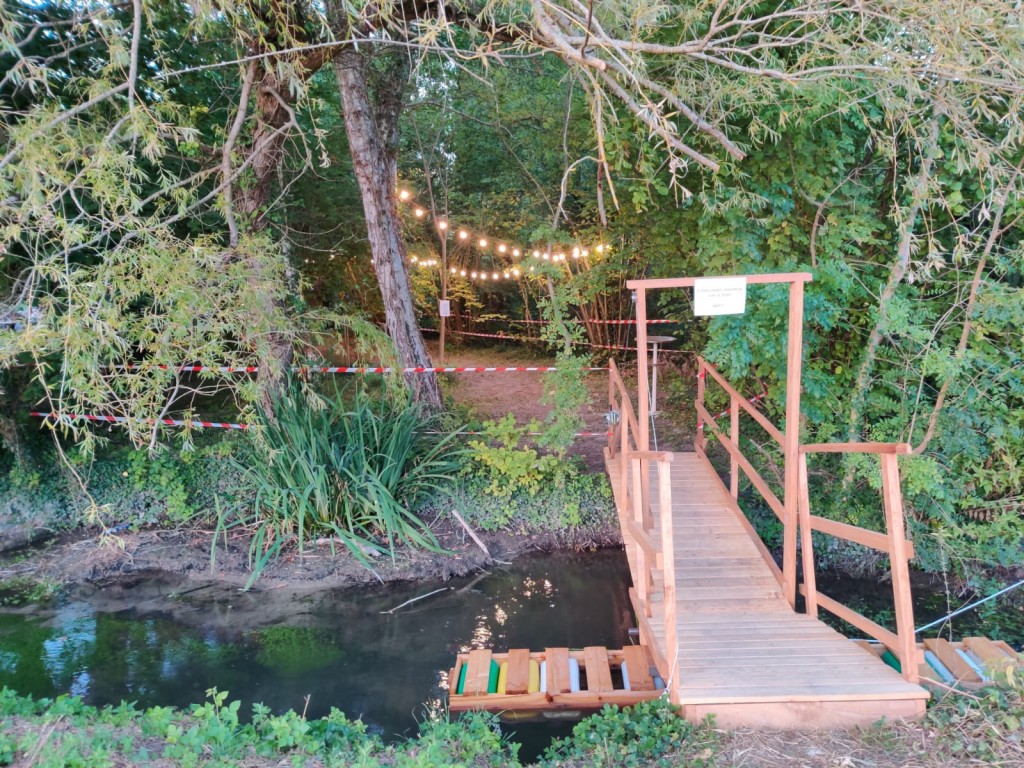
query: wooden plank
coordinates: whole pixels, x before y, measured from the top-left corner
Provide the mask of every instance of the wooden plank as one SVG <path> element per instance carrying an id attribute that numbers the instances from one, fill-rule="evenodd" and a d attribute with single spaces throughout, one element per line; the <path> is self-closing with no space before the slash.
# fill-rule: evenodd
<path id="1" fill-rule="evenodd" d="M 599 646 L 589 646 L 584 648 L 584 663 L 587 679 L 587 690 L 593 692 L 601 692 L 614 690 L 612 680 L 607 648 Z"/>
<path id="2" fill-rule="evenodd" d="M 897 635 L 855 611 L 818 591 L 817 597 L 819 606 L 830 612 L 881 642 L 891 649 L 900 650 L 899 639 Z"/>
<path id="3" fill-rule="evenodd" d="M 975 683 L 981 683 L 981 679 L 964 659 L 957 654 L 953 645 L 944 639 L 925 639 L 923 642 L 925 649 L 931 651 L 951 673 L 956 680 Z"/>
<path id="4" fill-rule="evenodd" d="M 642 646 L 625 646 L 623 652 L 628 671 L 631 689 L 635 691 L 655 691 L 653 679 L 650 674 L 650 667 L 646 652 Z"/>
<path id="5" fill-rule="evenodd" d="M 808 515 L 811 529 L 881 551 L 889 554 L 889 544 L 887 535 L 848 524 L 814 515 Z"/>
<path id="6" fill-rule="evenodd" d="M 897 653 L 902 666 L 903 677 L 910 683 L 918 683 L 918 664 L 925 659 L 919 656 L 916 644 L 909 567 L 909 560 L 913 555 L 910 543 L 906 540 L 904 514 L 897 455 L 885 453 L 881 455 L 882 489 L 883 503 L 889 540 L 890 565 L 894 599 L 895 619 L 899 642 Z"/>
<path id="7" fill-rule="evenodd" d="M 910 454 L 912 449 L 910 445 L 906 443 L 851 442 L 835 443 L 805 444 L 800 447 L 801 453 L 860 453 L 883 454 Z"/>
<path id="8" fill-rule="evenodd" d="M 510 695 L 519 695 L 527 693 L 529 681 L 530 653 L 529 649 L 511 649 L 508 654 L 508 668 L 506 680 L 506 693 Z"/>
<path id="9" fill-rule="evenodd" d="M 1008 644 L 1004 641 L 1000 640 L 994 640 L 993 643 L 1002 649 L 1013 658 L 1020 660 L 1022 656 L 1016 651 Z"/>
<path id="10" fill-rule="evenodd" d="M 1018 662 L 1016 654 L 1012 656 L 1006 653 L 1003 648 L 987 638 L 981 637 L 965 637 L 962 644 L 975 654 L 983 663 L 983 667 L 992 673 L 1002 670 L 1009 666 L 1015 666 Z"/>
<path id="11" fill-rule="evenodd" d="M 781 446 L 784 441 L 782 432 L 773 424 L 744 396 L 737 391 L 714 367 L 699 357 L 702 366 L 729 395 Z"/>
<path id="12" fill-rule="evenodd" d="M 664 288 L 676 288 L 693 287 L 695 280 L 704 278 L 684 277 L 682 278 L 652 278 L 627 280 L 627 288 L 634 290 L 640 290 Z M 813 280 L 813 275 L 807 271 L 797 273 L 768 273 L 741 275 L 735 277 L 744 277 L 748 284 L 764 284 L 804 282 L 809 282 Z M 646 314 L 643 322 L 646 324 Z"/>
<path id="13" fill-rule="evenodd" d="M 464 695 L 474 696 L 487 694 L 491 668 L 491 651 L 487 649 L 476 649 L 469 652 L 467 673 L 464 688 Z"/>
<path id="14" fill-rule="evenodd" d="M 545 653 L 545 658 L 547 662 L 547 693 L 552 694 L 567 693 L 571 691 L 569 667 L 569 653 L 567 648 L 546 648 Z"/>

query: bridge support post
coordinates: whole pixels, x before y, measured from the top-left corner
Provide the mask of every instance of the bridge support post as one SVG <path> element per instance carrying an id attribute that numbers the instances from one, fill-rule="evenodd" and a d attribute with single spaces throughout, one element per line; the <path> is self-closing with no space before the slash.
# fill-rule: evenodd
<path id="1" fill-rule="evenodd" d="M 783 589 L 786 600 L 795 608 L 796 598 L 796 583 L 797 537 L 799 493 L 800 417 L 804 284 L 801 279 L 790 282 L 788 324 L 785 426 L 784 435 L 784 487 L 783 574 Z"/>

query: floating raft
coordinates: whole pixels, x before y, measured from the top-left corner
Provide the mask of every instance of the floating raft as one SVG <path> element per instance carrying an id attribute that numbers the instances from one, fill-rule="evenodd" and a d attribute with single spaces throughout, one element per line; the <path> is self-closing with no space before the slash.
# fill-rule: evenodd
<path id="1" fill-rule="evenodd" d="M 488 648 L 459 653 L 449 678 L 449 707 L 450 711 L 485 710 L 512 719 L 570 717 L 611 704 L 628 706 L 661 696 L 664 686 L 645 646 L 629 646 L 621 650 L 611 650 L 597 645 L 577 650 L 550 647 L 541 652 L 532 652 L 526 649 L 513 649 L 505 653 L 494 653 Z"/>
<path id="2" fill-rule="evenodd" d="M 919 664 L 919 672 L 923 686 L 943 688 L 954 686 L 967 690 L 979 688 L 992 681 L 992 675 L 1005 667 L 1022 663 L 1020 655 L 1007 643 L 982 637 L 967 637 L 961 642 L 951 642 L 944 639 L 927 639 L 918 644 L 918 649 L 923 653 L 924 663 Z M 863 640 L 854 640 L 856 644 L 877 656 L 900 672 L 899 661 L 880 643 Z"/>

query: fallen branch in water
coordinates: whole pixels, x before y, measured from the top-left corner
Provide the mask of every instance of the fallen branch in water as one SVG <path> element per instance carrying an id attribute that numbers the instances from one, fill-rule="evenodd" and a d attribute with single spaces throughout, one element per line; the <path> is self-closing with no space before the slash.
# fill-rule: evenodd
<path id="1" fill-rule="evenodd" d="M 389 610 L 379 612 L 382 614 L 392 614 L 401 608 L 423 599 L 451 589 L 451 587 L 444 587 L 411 599 Z"/>

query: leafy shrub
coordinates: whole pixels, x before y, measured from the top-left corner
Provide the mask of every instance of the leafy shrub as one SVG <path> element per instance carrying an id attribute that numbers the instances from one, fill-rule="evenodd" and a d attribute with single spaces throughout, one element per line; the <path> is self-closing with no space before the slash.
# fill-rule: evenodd
<path id="1" fill-rule="evenodd" d="M 926 725 L 936 733 L 932 750 L 965 764 L 1024 765 L 1024 665 L 1017 663 L 994 671 L 995 681 L 976 695 L 963 695 L 952 693 L 934 702 L 927 712 Z"/>
<path id="2" fill-rule="evenodd" d="M 257 418 L 259 445 L 253 463 L 241 467 L 256 489 L 251 514 L 243 514 L 238 522 L 256 526 L 249 557 L 255 570 L 251 583 L 284 543 L 295 537 L 301 550 L 309 536 L 328 536 L 338 539 L 368 568 L 367 551 L 389 552 L 393 558 L 396 543 L 437 549 L 436 537 L 414 513 L 429 497 L 446 487 L 460 470 L 463 451 L 454 445 L 455 431 L 443 435 L 429 434 L 441 427 L 438 416 L 424 417 L 418 406 L 384 399 L 373 401 L 362 389 L 356 389 L 349 404 L 341 396 L 324 400 L 314 399 L 295 384 L 273 403 L 274 419 L 263 413 Z"/>
<path id="3" fill-rule="evenodd" d="M 572 766 L 576 768 L 626 768 L 632 766 L 685 766 L 695 768 L 712 765 L 717 745 L 717 738 L 708 721 L 697 726 L 681 718 L 676 707 L 663 698 L 640 703 L 628 709 L 607 705 L 596 715 L 580 722 L 574 729 L 571 738 L 556 741 L 547 751 L 541 764 L 545 768 Z"/>
<path id="4" fill-rule="evenodd" d="M 471 440 L 469 444 L 472 462 L 466 473 L 486 480 L 486 493 L 499 498 L 507 498 L 519 491 L 527 491 L 532 497 L 552 481 L 559 481 L 567 464 L 554 455 L 542 455 L 532 447 L 519 447 L 534 424 L 519 428 L 512 414 L 508 414 L 497 421 L 484 421 L 481 430 L 483 439 Z"/>
<path id="5" fill-rule="evenodd" d="M 604 474 L 584 474 L 575 460 L 540 453 L 532 447 L 520 447 L 531 427 L 518 427 L 512 414 L 499 420 L 485 422 L 482 427 L 483 439 L 470 441 L 471 460 L 463 472 L 465 480 L 455 500 L 467 521 L 484 531 L 509 530 L 519 533 L 558 531 L 603 523 L 614 519 L 611 489 Z"/>

